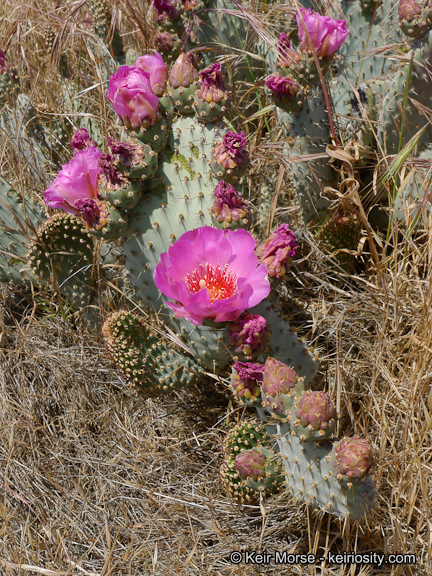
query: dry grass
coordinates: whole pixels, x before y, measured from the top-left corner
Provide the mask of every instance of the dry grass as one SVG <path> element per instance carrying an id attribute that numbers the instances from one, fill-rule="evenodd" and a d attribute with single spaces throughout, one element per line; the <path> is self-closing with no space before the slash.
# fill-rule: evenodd
<path id="1" fill-rule="evenodd" d="M 426 575 L 432 571 L 431 484 L 432 366 L 432 291 L 430 279 L 432 243 L 430 222 L 424 232 L 409 236 L 393 227 L 387 246 L 384 238 L 375 238 L 379 262 L 370 257 L 368 242 L 354 274 L 348 275 L 319 250 L 308 230 L 303 232 L 301 253 L 280 300 L 291 322 L 320 353 L 321 363 L 320 385 L 332 390 L 342 417 L 338 428 L 341 434 L 359 433 L 369 438 L 376 451 L 377 508 L 366 521 L 344 522 L 291 504 L 284 492 L 256 506 L 237 507 L 224 496 L 219 483 L 220 443 L 227 425 L 238 420 L 244 412 L 232 404 L 223 390 L 205 382 L 166 398 L 144 401 L 133 394 L 110 364 L 98 335 L 89 333 L 76 319 L 51 305 L 52 318 L 42 314 L 31 293 L 5 285 L 2 293 L 0 347 L 0 575 L 91 575 L 98 576 L 274 574 L 359 576 Z M 32 93 L 36 106 L 46 105 L 58 112 L 61 108 L 56 67 L 64 53 L 73 72 L 78 66 L 83 88 L 95 85 L 87 94 L 88 108 L 100 119 L 103 134 L 109 130 L 111 120 L 102 97 L 104 90 L 85 40 L 90 34 L 82 1 L 56 6 L 51 1 L 7 2 L 0 7 L 0 33 L 7 41 L 10 59 L 15 58 L 25 93 Z M 232 565 L 228 552 L 241 549 L 323 554 L 348 551 L 416 554 L 417 566 L 276 566 Z M 126 46 L 142 50 L 150 44 L 152 32 L 148 6 L 134 0 L 121 0 L 117 12 Z M 255 202 L 265 176 L 270 181 L 280 169 L 271 147 L 262 147 L 262 118 L 248 133 L 257 153 L 251 180 Z M 40 185 L 30 178 L 24 162 L 6 140 L 0 143 L 1 174 L 27 192 L 40 193 Z M 297 222 L 291 188 L 284 182 L 271 212 L 276 221 L 287 214 Z M 42 38 L 48 25 L 56 31 L 57 43 L 52 55 L 45 52 Z M 273 142 L 278 142 L 277 126 L 273 126 Z M 65 110 L 68 120 L 73 126 L 75 117 Z M 64 162 L 71 152 L 64 148 Z"/>

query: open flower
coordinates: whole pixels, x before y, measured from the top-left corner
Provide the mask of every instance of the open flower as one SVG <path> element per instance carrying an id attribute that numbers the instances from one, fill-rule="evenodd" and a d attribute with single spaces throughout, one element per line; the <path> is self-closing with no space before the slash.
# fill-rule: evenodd
<path id="1" fill-rule="evenodd" d="M 153 55 L 147 54 L 136 59 L 135 66 L 149 73 L 150 77 L 150 83 L 153 93 L 160 98 L 164 93 L 168 77 L 168 68 L 165 64 L 161 55 L 157 51 Z"/>
<path id="2" fill-rule="evenodd" d="M 256 305 L 269 295 L 270 288 L 265 265 L 258 265 L 258 260 L 254 253 L 255 241 L 251 234 L 244 230 L 228 230 L 216 229 L 206 226 L 185 233 L 160 257 L 160 261 L 154 270 L 154 281 L 160 291 L 176 302 L 167 302 L 168 306 L 175 311 L 177 318 L 185 317 L 197 326 L 207 318 L 219 322 L 234 321 L 245 310 Z"/>
<path id="3" fill-rule="evenodd" d="M 70 214 L 80 215 L 89 226 L 97 227 L 104 212 L 98 199 L 98 178 L 101 171 L 99 160 L 102 154 L 98 148 L 90 146 L 82 150 L 78 150 L 68 164 L 63 165 L 56 178 L 44 192 L 45 204 L 54 209 L 61 209 Z"/>
<path id="4" fill-rule="evenodd" d="M 300 10 L 304 25 L 298 12 L 296 18 L 298 27 L 299 43 L 299 49 L 308 52 L 315 50 L 318 57 L 322 58 L 333 55 L 340 47 L 349 33 L 345 20 L 335 20 L 327 16 L 322 16 L 312 10 L 301 7 Z"/>
<path id="5" fill-rule="evenodd" d="M 122 66 L 111 76 L 106 97 L 110 102 L 124 125 L 128 128 L 137 129 L 141 127 L 146 128 L 160 119 L 160 115 L 158 111 L 159 99 L 153 92 L 149 73 L 141 69 L 134 66 Z"/>

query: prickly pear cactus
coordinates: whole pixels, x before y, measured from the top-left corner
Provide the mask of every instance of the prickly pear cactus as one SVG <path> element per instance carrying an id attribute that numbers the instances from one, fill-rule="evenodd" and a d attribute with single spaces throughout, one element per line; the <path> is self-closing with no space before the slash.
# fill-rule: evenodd
<path id="1" fill-rule="evenodd" d="M 371 155 L 389 155 L 384 170 L 390 172 L 390 177 L 381 178 L 377 198 L 386 205 L 389 196 L 392 216 L 410 225 L 415 224 L 421 211 L 426 187 L 421 183 L 427 172 L 414 174 L 402 183 L 396 176 L 398 169 L 390 168 L 392 157 L 411 144 L 404 159 L 416 148 L 419 158 L 429 160 L 432 155 L 430 143 L 432 130 L 422 110 L 427 107 L 431 86 L 430 78 L 425 72 L 432 60 L 432 24 L 430 7 L 411 1 L 384 0 L 380 2 L 341 0 L 340 6 L 331 8 L 326 15 L 338 20 L 336 26 L 341 41 L 331 48 L 331 42 L 312 40 L 312 47 L 303 26 L 312 31 L 315 22 L 325 34 L 325 19 L 303 9 L 292 26 L 298 37 L 298 50 L 292 48 L 287 36 L 279 40 L 278 55 L 271 50 L 267 51 L 267 69 L 274 77 L 266 83 L 276 100 L 278 118 L 287 138 L 285 153 L 289 160 L 305 223 L 325 222 L 328 218 L 331 198 L 327 189 L 342 190 L 344 179 L 353 178 L 359 183 L 359 197 L 365 196 L 371 185 L 375 166 L 343 155 L 351 142 L 365 147 Z M 336 163 L 330 146 L 336 146 L 340 153 Z M 274 75 L 281 76 L 284 80 L 275 80 Z M 292 84 L 288 90 L 287 77 Z M 321 77 L 316 68 L 318 61 Z M 311 8 L 306 1 L 305 8 Z"/>
<path id="2" fill-rule="evenodd" d="M 223 443 L 223 461 L 220 468 L 221 481 L 228 495 L 234 500 L 242 504 L 250 504 L 259 501 L 260 493 L 269 494 L 282 489 L 283 477 L 280 455 L 272 449 L 272 444 L 264 426 L 256 421 L 242 421 L 229 431 Z"/>

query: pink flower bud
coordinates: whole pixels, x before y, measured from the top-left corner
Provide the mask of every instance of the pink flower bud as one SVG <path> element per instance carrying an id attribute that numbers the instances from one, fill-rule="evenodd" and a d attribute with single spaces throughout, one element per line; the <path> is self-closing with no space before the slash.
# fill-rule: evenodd
<path id="1" fill-rule="evenodd" d="M 173 49 L 177 39 L 175 36 L 168 32 L 163 32 L 161 33 L 157 33 L 154 38 L 154 45 L 158 52 L 168 52 Z"/>
<path id="2" fill-rule="evenodd" d="M 249 214 L 248 202 L 244 200 L 241 194 L 232 186 L 223 180 L 221 180 L 214 190 L 215 199 L 211 211 L 212 215 L 220 223 L 224 222 L 229 224 L 233 221 L 237 222 L 241 219 L 248 218 Z"/>
<path id="3" fill-rule="evenodd" d="M 152 55 L 145 55 L 138 58 L 135 62 L 136 67 L 149 73 L 150 77 L 150 83 L 153 93 L 160 98 L 164 93 L 168 77 L 168 68 L 165 64 L 161 55 L 157 51 Z"/>
<path id="4" fill-rule="evenodd" d="M 374 460 L 373 455 L 373 450 L 368 441 L 357 436 L 350 438 L 345 438 L 333 447 L 331 454 L 332 465 L 337 471 L 348 479 L 363 479 L 372 472 Z"/>
<path id="5" fill-rule="evenodd" d="M 304 24 L 301 20 L 299 13 L 296 14 L 296 18 L 298 27 L 299 43 L 299 49 L 308 52 L 315 50 L 318 57 L 323 58 L 333 55 L 340 47 L 349 33 L 344 20 L 335 20 L 327 16 L 322 16 L 312 10 L 301 7 L 300 11 Z"/>
<path id="6" fill-rule="evenodd" d="M 244 450 L 237 455 L 234 464 L 239 475 L 243 480 L 250 479 L 255 481 L 261 478 L 265 477 L 266 461 L 267 461 L 266 456 L 259 448 L 254 448 L 250 450 Z"/>
<path id="7" fill-rule="evenodd" d="M 267 326 L 266 319 L 260 315 L 247 313 L 240 316 L 235 323 L 229 326 L 229 339 L 230 345 L 235 347 L 235 352 L 244 354 L 251 357 L 253 351 L 262 351 L 265 347 L 270 335 Z"/>
<path id="8" fill-rule="evenodd" d="M 261 391 L 263 406 L 271 407 L 278 415 L 285 416 L 291 408 L 294 402 L 295 394 L 304 388 L 302 380 L 294 369 L 272 357 L 267 357 L 264 367 L 263 382 L 261 386 Z"/>
<path id="9" fill-rule="evenodd" d="M 181 86 L 185 88 L 189 87 L 193 83 L 198 80 L 198 74 L 195 69 L 194 65 L 196 58 L 193 53 L 182 53 L 175 62 L 171 70 L 168 81 L 169 85 L 173 88 L 176 89 Z"/>
<path id="10" fill-rule="evenodd" d="M 420 4 L 414 0 L 400 0 L 398 10 L 399 20 L 405 20 L 411 22 L 414 18 L 422 13 L 422 10 Z"/>
<path id="11" fill-rule="evenodd" d="M 156 123 L 161 118 L 158 111 L 159 99 L 153 92 L 151 86 L 149 73 L 139 68 L 132 66 L 122 66 L 117 71 L 110 79 L 109 86 L 106 97 L 112 104 L 115 111 L 124 125 L 128 128 L 137 129 L 141 127 L 145 128 Z"/>
<path id="12" fill-rule="evenodd" d="M 257 247 L 256 252 L 260 262 L 265 262 L 268 270 L 269 276 L 276 278 L 281 278 L 285 276 L 287 265 L 291 257 L 295 255 L 295 252 L 298 246 L 296 242 L 294 233 L 289 228 L 288 224 L 281 224 L 275 232 L 262 244 Z"/>
<path id="13" fill-rule="evenodd" d="M 300 423 L 303 427 L 311 426 L 315 430 L 326 430 L 329 426 L 329 422 L 335 418 L 336 414 L 336 409 L 330 397 L 327 393 L 320 391 L 307 391 L 299 398 L 297 405 L 298 407 L 294 415 L 299 419 Z"/>
<path id="14" fill-rule="evenodd" d="M 200 79 L 200 87 L 197 92 L 197 96 L 207 103 L 214 102 L 217 103 L 228 96 L 228 91 L 223 81 L 221 70 L 221 63 L 215 63 L 205 70 L 199 73 Z"/>

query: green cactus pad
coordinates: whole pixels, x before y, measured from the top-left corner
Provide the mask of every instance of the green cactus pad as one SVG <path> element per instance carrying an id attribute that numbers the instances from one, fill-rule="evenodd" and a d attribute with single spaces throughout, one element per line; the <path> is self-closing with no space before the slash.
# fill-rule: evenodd
<path id="1" fill-rule="evenodd" d="M 220 476 L 222 484 L 230 497 L 240 503 L 256 503 L 259 499 L 260 492 L 270 493 L 279 489 L 283 480 L 281 464 L 278 455 L 273 453 L 265 427 L 256 421 L 240 422 L 230 430 L 225 438 L 223 446 L 224 458 L 220 468 Z M 235 465 L 235 461 L 240 452 L 258 449 L 263 451 L 267 457 L 266 475 L 260 480 L 242 479 L 239 474 Z"/>
<path id="2" fill-rule="evenodd" d="M 201 371 L 194 359 L 177 351 L 147 326 L 144 318 L 136 313 L 122 310 L 109 315 L 102 328 L 102 333 L 106 347 L 120 371 L 125 375 L 130 386 L 134 388 L 139 394 L 147 398 L 159 396 L 167 393 L 174 389 L 182 388 L 198 377 Z"/>
<path id="3" fill-rule="evenodd" d="M 81 306 L 85 306 L 89 304 L 93 289 L 92 276 L 94 248 L 92 239 L 87 233 L 83 232 L 80 220 L 74 216 L 63 213 L 56 213 L 48 218 L 37 230 L 37 237 L 30 243 L 27 255 L 27 259 L 40 284 L 49 287 L 54 286 L 71 301 Z"/>

